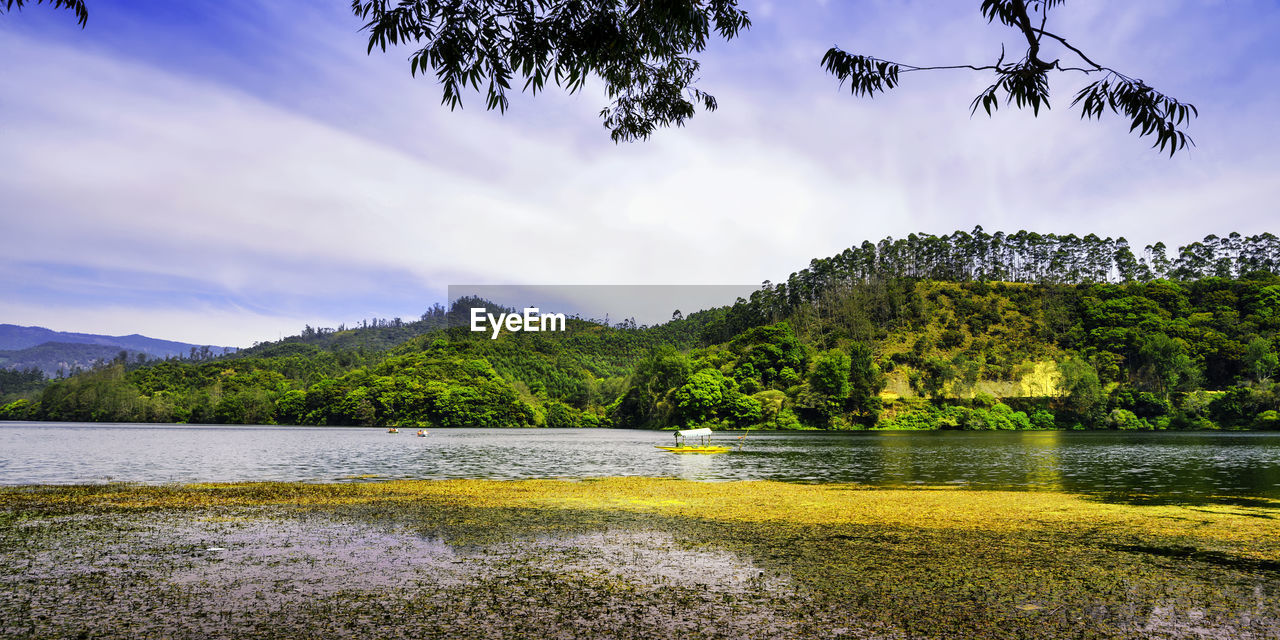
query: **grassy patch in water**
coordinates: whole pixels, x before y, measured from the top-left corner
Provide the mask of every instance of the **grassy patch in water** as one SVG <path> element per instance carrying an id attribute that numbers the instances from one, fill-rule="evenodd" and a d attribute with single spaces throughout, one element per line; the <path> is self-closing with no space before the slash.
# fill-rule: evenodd
<path id="1" fill-rule="evenodd" d="M 1280 636 L 1280 505 L 1273 501 L 1195 506 L 1114 504 L 1061 493 L 975 491 L 943 488 L 875 489 L 849 485 L 800 485 L 765 481 L 714 483 L 642 478 L 612 478 L 586 481 L 400 481 L 333 484 L 265 483 L 162 486 L 118 485 L 0 488 L 0 618 L 28 612 L 55 591 L 70 593 L 86 608 L 125 615 L 123 589 L 145 584 L 167 608 L 154 614 L 170 621 L 167 635 L 184 636 L 179 621 L 220 615 L 235 628 L 257 636 L 272 628 L 247 608 L 220 609 L 191 594 L 233 582 L 243 590 L 243 603 L 260 600 L 282 616 L 277 635 L 431 635 L 442 629 L 471 629 L 471 637 L 827 637 L 1035 638 L 1119 637 L 1272 638 Z M 112 567 L 58 572 L 82 543 L 99 549 Z M 443 553 L 454 554 L 427 567 L 409 561 Z M 60 635 L 74 619 L 39 629 L 45 635 Z M 314 580 L 327 588 L 297 591 Z M 502 623 L 514 615 L 523 625 Z"/>

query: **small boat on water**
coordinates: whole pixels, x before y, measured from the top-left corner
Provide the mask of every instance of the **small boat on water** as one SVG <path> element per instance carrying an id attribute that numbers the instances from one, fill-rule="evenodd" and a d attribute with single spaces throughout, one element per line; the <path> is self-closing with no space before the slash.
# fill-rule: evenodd
<path id="1" fill-rule="evenodd" d="M 427 437 L 429 433 L 424 430 L 418 430 L 416 434 L 419 437 Z"/>
<path id="2" fill-rule="evenodd" d="M 699 429 L 681 430 L 675 432 L 675 446 L 669 446 L 655 445 L 657 448 L 674 453 L 712 454 L 729 452 L 731 447 L 711 444 L 712 430 L 708 428 L 697 428 Z M 685 439 L 693 439 L 691 443 Z"/>
<path id="3" fill-rule="evenodd" d="M 394 427 L 387 429 L 387 433 L 399 433 L 398 429 Z"/>

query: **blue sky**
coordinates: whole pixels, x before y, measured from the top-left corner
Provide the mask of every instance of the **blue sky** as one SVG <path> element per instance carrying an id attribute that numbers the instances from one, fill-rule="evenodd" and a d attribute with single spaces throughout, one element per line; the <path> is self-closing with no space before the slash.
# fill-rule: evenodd
<path id="1" fill-rule="evenodd" d="M 968 104 L 991 78 L 972 72 L 909 73 L 899 89 L 870 101 L 852 97 L 818 66 L 829 46 L 915 64 L 991 63 L 1004 42 L 1018 52 L 1015 34 L 981 19 L 977 1 L 743 1 L 755 25 L 732 43 L 714 42 L 704 57 L 700 87 L 718 96 L 722 108 L 643 143 L 613 145 L 596 114 L 605 103 L 597 84 L 576 95 L 520 96 L 506 116 L 484 111 L 477 95 L 458 113 L 442 108 L 434 80 L 409 77 L 405 49 L 369 56 L 348 3 L 272 0 L 91 0 L 88 28 L 80 30 L 70 13 L 35 5 L 0 19 L 0 296 L 0 322 L 240 346 L 295 333 L 305 324 L 330 327 L 370 317 L 415 317 L 458 284 L 748 284 L 777 279 L 864 240 L 973 228 L 1125 236 L 1137 247 L 1158 240 L 1180 245 L 1210 234 L 1277 232 L 1280 162 L 1275 133 L 1280 105 L 1280 7 L 1273 0 L 1070 1 L 1049 24 L 1098 60 L 1200 108 L 1190 131 L 1199 146 L 1172 159 L 1154 153 L 1116 117 L 1085 123 L 1068 105 L 1081 77 L 1055 76 L 1051 111 L 1040 116 L 1004 109 L 993 118 L 969 116 Z"/>

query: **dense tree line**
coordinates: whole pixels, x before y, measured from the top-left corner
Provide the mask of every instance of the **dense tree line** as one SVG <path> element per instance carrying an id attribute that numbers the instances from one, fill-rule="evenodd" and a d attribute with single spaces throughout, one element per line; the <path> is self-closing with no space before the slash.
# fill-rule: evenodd
<path id="1" fill-rule="evenodd" d="M 1180 248 L 1172 258 L 1162 241 L 1145 247 L 1138 257 L 1124 238 L 1045 234 L 1024 231 L 988 234 L 979 225 L 971 232 L 957 231 L 949 235 L 913 234 L 904 239 L 886 238 L 877 243 L 864 242 L 832 257 L 812 260 L 808 268 L 792 274 L 784 283 L 765 282 L 749 301 L 755 314 L 778 320 L 802 304 L 817 303 L 824 294 L 857 284 L 881 280 L 905 279 L 959 282 L 988 281 L 1057 284 L 1149 282 L 1162 279 L 1189 281 L 1204 278 L 1239 278 L 1257 271 L 1276 273 L 1280 268 L 1280 239 L 1269 233 L 1245 237 L 1234 232 L 1222 237 L 1212 235 Z"/>
<path id="2" fill-rule="evenodd" d="M 1110 283 L 1125 284 L 1170 280 L 1183 283 L 1208 278 L 1237 279 L 1280 271 L 1280 238 L 1268 233 L 1245 237 L 1235 231 L 1225 236 L 1209 235 L 1201 241 L 1180 247 L 1172 259 L 1163 241 L 1146 246 L 1137 257 L 1125 238 L 1045 234 L 1024 231 L 988 234 L 978 225 L 972 232 L 956 231 L 949 235 L 911 234 L 905 239 L 886 238 L 876 243 L 866 241 L 831 257 L 812 260 L 808 267 L 790 275 L 785 282 L 765 281 L 758 290 L 729 309 L 722 322 L 708 328 L 703 342 L 722 342 L 751 327 L 808 314 L 831 315 L 837 307 L 870 307 L 875 313 L 865 318 L 865 334 L 919 312 L 909 294 L 915 281 L 1032 283 L 1049 285 Z"/>
<path id="3" fill-rule="evenodd" d="M 1056 413 L 1056 426 L 1151 428 L 1273 427 L 1280 400 L 1277 387 L 1277 336 L 1280 332 L 1280 278 L 1263 273 L 1246 280 L 1208 278 L 1182 283 L 1164 280 L 1141 284 L 1019 285 L 1002 283 L 920 283 L 927 322 L 906 334 L 910 340 L 889 339 L 882 354 L 886 371 L 900 369 L 916 393 L 931 400 L 925 426 L 967 425 L 959 409 L 942 410 L 962 398 L 978 399 L 983 382 L 1015 381 L 1029 376 L 1032 362 L 1054 362 L 1054 393 L 1030 403 L 1028 398 L 1005 399 L 1028 406 L 1028 419 L 1037 411 Z M 890 426 L 911 425 L 891 418 Z"/>
<path id="4" fill-rule="evenodd" d="M 37 391 L 46 384 L 46 376 L 38 369 L 30 367 L 25 369 L 0 369 L 0 404 L 13 401 Z"/>
<path id="5" fill-rule="evenodd" d="M 733 428 L 796 428 L 800 427 L 843 428 L 874 426 L 880 414 L 879 393 L 885 383 L 866 346 L 855 342 L 846 348 L 815 351 L 801 342 L 787 322 L 753 328 L 724 344 L 708 347 L 685 354 L 670 348 L 657 350 L 637 364 L 625 394 L 608 409 L 615 426 L 643 428 L 713 424 Z"/>

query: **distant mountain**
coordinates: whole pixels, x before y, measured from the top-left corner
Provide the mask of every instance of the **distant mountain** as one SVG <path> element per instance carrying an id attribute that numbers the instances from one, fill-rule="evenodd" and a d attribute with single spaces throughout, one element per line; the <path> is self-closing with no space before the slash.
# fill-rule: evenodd
<path id="1" fill-rule="evenodd" d="M 55 331 L 41 327 L 0 324 L 0 350 L 20 350 L 50 342 L 105 345 L 133 351 L 145 353 L 154 358 L 161 358 L 173 355 L 189 355 L 191 347 L 195 347 L 199 351 L 203 346 L 208 346 L 213 353 L 222 354 L 224 347 L 210 345 L 200 345 L 152 338 L 136 334 L 124 336 L 113 336 Z"/>
<path id="2" fill-rule="evenodd" d="M 121 351 L 125 351 L 130 360 L 136 359 L 138 352 L 109 345 L 54 342 L 47 342 L 40 345 L 19 350 L 0 351 L 0 368 L 24 371 L 34 368 L 39 370 L 47 377 L 54 377 L 59 370 L 69 375 L 76 369 L 89 369 L 99 362 L 115 360 Z"/>
<path id="3" fill-rule="evenodd" d="M 190 357 L 194 348 L 197 356 L 209 357 L 235 351 L 235 349 L 209 345 L 200 345 L 152 338 L 140 335 L 114 336 L 54 331 L 43 327 L 27 327 L 0 323 L 0 368 L 23 370 L 36 367 L 47 375 L 54 375 L 60 369 L 67 372 L 76 367 L 88 368 L 98 361 L 115 359 L 121 351 L 126 351 L 129 360 L 136 360 L 139 354 L 145 354 L 147 359 L 163 359 L 171 356 Z"/>

